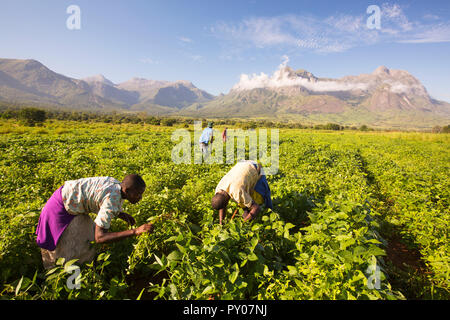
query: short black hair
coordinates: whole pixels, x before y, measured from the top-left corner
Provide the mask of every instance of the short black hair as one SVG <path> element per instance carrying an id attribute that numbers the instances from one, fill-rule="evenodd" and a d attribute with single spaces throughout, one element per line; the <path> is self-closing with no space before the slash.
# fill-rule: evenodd
<path id="1" fill-rule="evenodd" d="M 230 198 L 229 196 L 222 193 L 217 193 L 212 197 L 211 204 L 212 208 L 216 210 L 224 209 L 227 205 Z"/>
<path id="2" fill-rule="evenodd" d="M 141 190 L 146 188 L 146 186 L 145 182 L 141 176 L 137 174 L 129 174 L 123 179 L 122 184 L 125 188 L 130 189 L 137 190 Z"/>

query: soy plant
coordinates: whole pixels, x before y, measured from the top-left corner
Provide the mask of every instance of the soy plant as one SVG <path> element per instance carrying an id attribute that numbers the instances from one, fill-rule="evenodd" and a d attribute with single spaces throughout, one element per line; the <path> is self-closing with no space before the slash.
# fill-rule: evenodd
<path id="1" fill-rule="evenodd" d="M 218 224 L 209 224 L 204 226 L 201 231 L 194 233 L 187 226 L 174 232 L 166 232 L 172 228 L 167 226 L 168 222 L 165 222 L 164 247 L 159 250 L 151 250 L 147 245 L 154 242 L 150 239 L 159 235 L 149 235 L 145 238 L 140 239 L 130 260 L 130 266 L 136 269 L 134 262 L 138 253 L 144 251 L 144 265 L 158 273 L 164 273 L 168 276 L 160 283 L 152 283 L 148 290 L 157 293 L 157 298 L 172 299 L 247 299 L 256 298 L 261 284 L 261 276 L 266 268 L 280 272 L 283 268 L 290 249 L 295 248 L 288 230 L 294 225 L 284 223 L 276 213 L 270 213 L 271 218 L 257 221 L 253 223 L 243 223 L 241 219 L 236 219 L 222 226 Z M 178 223 L 172 220 L 171 224 Z"/>
<path id="2" fill-rule="evenodd" d="M 372 299 L 389 298 L 398 298 L 403 296 L 392 291 L 388 282 L 384 281 L 382 290 L 368 291 L 366 272 L 371 260 L 381 265 L 383 261 L 381 257 L 385 254 L 381 247 L 383 240 L 377 231 L 379 227 L 377 220 L 377 214 L 371 205 L 370 189 L 365 176 L 358 163 L 357 154 L 351 151 L 336 151 L 323 143 L 318 152 L 314 152 L 314 158 L 325 165 L 315 167 L 315 171 L 323 172 L 326 193 L 319 192 L 320 196 L 308 214 L 310 225 L 302 228 L 296 243 L 297 251 L 294 251 L 296 262 L 288 266 L 285 272 L 285 282 L 291 284 L 289 288 L 283 288 L 282 282 L 277 282 L 277 289 L 285 292 L 278 297 L 292 299 L 339 299 L 368 298 Z M 380 277 L 386 280 L 382 271 L 380 269 Z"/>
<path id="3" fill-rule="evenodd" d="M 381 267 L 380 258 L 386 253 L 378 246 L 382 243 L 374 238 L 371 229 L 370 223 L 365 220 L 363 215 L 357 224 L 353 222 L 351 216 L 357 213 L 353 207 L 348 211 L 326 206 L 320 206 L 311 215 L 311 225 L 302 229 L 306 232 L 296 244 L 297 248 L 296 261 L 293 266 L 289 266 L 285 276 L 292 282 L 291 289 L 286 293 L 286 297 L 297 299 L 311 298 L 316 299 L 359 299 L 363 298 L 378 299 L 401 297 L 402 296 L 392 292 L 391 288 L 385 277 L 381 268 L 379 274 L 382 285 L 382 290 L 369 290 L 367 284 L 368 279 L 372 274 L 367 273 L 370 264 L 375 262 L 377 266 Z"/>
<path id="4" fill-rule="evenodd" d="M 78 266 L 76 258 L 66 262 L 64 258 L 59 258 L 56 262 L 55 266 L 41 273 L 37 269 L 32 279 L 23 276 L 18 280 L 4 287 L 2 294 L 16 300 L 57 300 L 88 299 L 92 300 L 109 299 L 117 299 L 124 298 L 127 286 L 123 279 L 118 276 L 109 279 L 105 274 L 105 270 L 110 263 L 110 254 L 105 252 L 98 255 L 94 261 L 88 264 Z"/>
<path id="5" fill-rule="evenodd" d="M 415 248 L 419 250 L 429 272 L 420 277 L 429 279 L 426 285 L 421 284 L 424 294 L 430 298 L 441 299 L 449 296 L 450 283 L 449 279 L 450 271 L 449 265 L 450 247 L 448 243 L 448 231 L 450 223 L 449 206 L 449 198 L 450 181 L 448 177 L 448 148 L 439 141 L 432 141 L 425 145 L 414 140 L 408 141 L 401 141 L 385 138 L 380 141 L 369 141 L 363 153 L 374 155 L 368 159 L 368 164 L 376 182 L 382 190 L 383 197 L 389 201 L 383 205 L 389 210 L 385 221 L 394 227 L 410 248 Z"/>
<path id="6" fill-rule="evenodd" d="M 45 127 L 48 133 L 38 135 L 27 129 L 20 134 L 9 133 L 0 136 L 0 254 L 2 297 L 21 299 L 98 299 L 150 297 L 165 299 L 379 299 L 403 298 L 396 288 L 390 288 L 390 277 L 385 268 L 386 239 L 380 236 L 380 226 L 389 223 L 399 228 L 399 234 L 418 247 L 431 272 L 427 276 L 434 287 L 425 288 L 436 298 L 448 296 L 448 183 L 448 140 L 421 140 L 411 133 L 398 136 L 386 134 L 340 134 L 290 130 L 281 130 L 279 169 L 276 175 L 268 176 L 274 207 L 273 211 L 267 210 L 250 223 L 243 223 L 239 213 L 231 220 L 235 207 L 230 206 L 224 226 L 218 224 L 217 213 L 210 208 L 210 199 L 219 180 L 231 168 L 231 164 L 173 164 L 170 157 L 173 144 L 170 130 L 129 125 L 83 124 L 64 123 L 64 132 Z M 46 280 L 34 234 L 39 212 L 47 199 L 64 181 L 89 176 L 108 175 L 119 179 L 131 171 L 138 171 L 147 183 L 146 193 L 140 203 L 132 206 L 125 202 L 124 211 L 133 215 L 138 225 L 147 222 L 155 223 L 155 232 L 108 245 L 100 251 L 102 259 L 90 268 L 83 269 L 81 288 L 70 293 L 64 289 L 64 266 L 60 265 Z M 379 270 L 380 289 L 370 287 L 373 271 Z M 111 231 L 119 231 L 127 227 L 122 221 L 112 223 Z"/>

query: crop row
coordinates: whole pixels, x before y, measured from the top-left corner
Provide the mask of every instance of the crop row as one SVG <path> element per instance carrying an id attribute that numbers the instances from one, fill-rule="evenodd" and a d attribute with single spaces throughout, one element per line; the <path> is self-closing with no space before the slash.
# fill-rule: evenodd
<path id="1" fill-rule="evenodd" d="M 431 282 L 430 292 L 431 296 L 448 295 L 450 288 L 450 247 L 448 235 L 450 228 L 450 186 L 449 171 L 450 155 L 447 147 L 441 144 L 425 144 L 414 141 L 407 141 L 388 143 L 384 141 L 365 146 L 364 152 L 371 155 L 368 159 L 368 166 L 381 190 L 384 197 L 389 203 L 389 211 L 386 220 L 400 229 L 404 238 L 409 239 L 410 243 L 419 249 L 422 259 L 430 271 L 427 276 Z"/>

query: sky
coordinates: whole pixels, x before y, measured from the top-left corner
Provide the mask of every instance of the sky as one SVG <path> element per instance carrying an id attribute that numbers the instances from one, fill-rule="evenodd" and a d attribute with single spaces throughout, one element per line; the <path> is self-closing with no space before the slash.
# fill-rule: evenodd
<path id="1" fill-rule="evenodd" d="M 433 98 L 450 102 L 450 0 L 375 1 L 267 0 L 150 0 L 136 1 L 72 0 L 0 0 L 0 58 L 36 59 L 55 72 L 78 79 L 101 74 L 115 83 L 124 82 L 134 77 L 166 81 L 189 80 L 197 87 L 215 95 L 228 92 L 237 83 L 242 75 L 271 74 L 285 61 L 293 69 L 305 69 L 319 77 L 335 78 L 372 72 L 380 65 L 393 69 L 406 70 L 421 81 Z M 78 6 L 79 12 L 68 10 L 72 5 Z"/>

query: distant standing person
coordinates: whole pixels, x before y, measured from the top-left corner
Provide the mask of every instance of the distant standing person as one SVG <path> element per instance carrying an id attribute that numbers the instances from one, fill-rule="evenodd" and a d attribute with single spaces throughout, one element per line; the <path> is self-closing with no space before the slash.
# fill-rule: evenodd
<path id="1" fill-rule="evenodd" d="M 222 133 L 222 138 L 224 143 L 226 142 L 227 138 L 227 128 L 226 126 Z"/>
<path id="2" fill-rule="evenodd" d="M 208 149 L 209 145 L 213 143 L 214 138 L 213 135 L 213 131 L 212 126 L 213 128 L 213 124 L 212 122 L 208 122 L 207 128 L 204 129 L 201 136 L 199 140 L 200 146 L 203 154 L 205 157 L 208 153 Z"/>
<path id="3" fill-rule="evenodd" d="M 115 241 L 153 231 L 153 224 L 144 224 L 137 228 L 118 232 L 108 232 L 112 219 L 117 217 L 132 225 L 136 224 L 134 218 L 129 214 L 122 212 L 122 205 L 125 199 L 134 204 L 140 201 L 146 187 L 144 180 L 138 175 L 132 174 L 125 177 L 122 182 L 110 177 L 97 177 L 66 181 L 63 186 L 57 189 L 47 202 L 41 212 L 36 230 L 37 243 L 41 250 L 43 264 L 46 269 L 53 267 L 57 259 L 62 257 L 67 261 L 73 259 L 78 259 L 78 263 L 92 262 L 95 256 L 95 249 L 91 247 L 91 242 L 104 243 Z M 90 218 L 89 213 L 97 214 L 95 221 Z"/>

